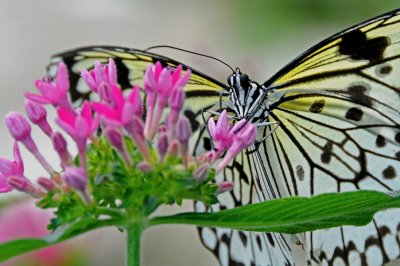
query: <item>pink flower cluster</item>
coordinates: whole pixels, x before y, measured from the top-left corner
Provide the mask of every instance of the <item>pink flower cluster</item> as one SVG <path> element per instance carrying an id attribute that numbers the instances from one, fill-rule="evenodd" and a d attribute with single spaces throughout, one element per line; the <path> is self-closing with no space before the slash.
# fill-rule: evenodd
<path id="1" fill-rule="evenodd" d="M 194 161 L 189 155 L 189 139 L 192 133 L 190 122 L 181 113 L 185 97 L 184 88 L 190 77 L 190 70 L 183 71 L 181 65 L 174 69 L 164 67 L 159 63 L 149 65 L 145 73 L 143 90 L 147 95 L 144 109 L 140 88 L 135 86 L 125 94 L 117 83 L 117 70 L 114 62 L 111 58 L 106 66 L 96 61 L 93 71 L 83 70 L 81 74 L 89 88 L 100 97 L 98 102 L 85 101 L 81 107 L 74 108 L 68 97 L 69 83 L 67 68 L 63 63 L 59 64 L 55 82 L 48 80 L 39 80 L 34 82 L 40 94 L 25 93 L 25 106 L 26 114 L 31 123 L 19 112 L 10 112 L 6 117 L 5 121 L 11 135 L 15 139 L 14 150 L 14 161 L 0 158 L 0 192 L 8 192 L 14 189 L 27 193 L 38 199 L 48 191 L 72 188 L 79 192 L 88 203 L 90 199 L 87 186 L 88 177 L 86 151 L 88 142 L 97 140 L 96 133 L 100 126 L 104 135 L 129 167 L 134 165 L 126 151 L 124 135 L 130 136 L 143 157 L 143 161 L 134 166 L 144 171 L 150 171 L 153 163 L 162 163 L 167 155 L 180 156 L 185 167 Z M 253 143 L 256 136 L 256 127 L 243 119 L 234 125 L 228 121 L 226 110 L 220 114 L 218 121 L 209 120 L 208 125 L 214 145 L 214 151 L 201 155 L 198 160 L 200 166 L 194 171 L 194 177 L 199 180 L 204 180 L 208 175 L 209 169 L 226 150 L 226 155 L 216 167 L 218 173 L 241 151 Z M 60 171 L 54 170 L 42 155 L 31 135 L 31 124 L 38 126 L 45 135 L 51 139 L 55 151 L 60 159 Z M 24 175 L 24 168 L 19 150 L 18 143 L 24 145 L 35 157 L 48 173 L 48 177 L 40 177 L 37 184 L 33 184 Z M 47 121 L 46 104 L 52 104 L 57 110 L 56 124 L 74 140 L 78 150 L 79 166 L 73 165 L 73 157 L 68 150 L 67 143 L 63 133 L 54 130 Z M 219 183 L 219 191 L 223 192 L 232 188 L 231 182 Z M 151 144 L 157 135 L 156 145 L 157 155 L 151 152 Z M 166 114 L 165 123 L 161 126 L 161 119 Z"/>

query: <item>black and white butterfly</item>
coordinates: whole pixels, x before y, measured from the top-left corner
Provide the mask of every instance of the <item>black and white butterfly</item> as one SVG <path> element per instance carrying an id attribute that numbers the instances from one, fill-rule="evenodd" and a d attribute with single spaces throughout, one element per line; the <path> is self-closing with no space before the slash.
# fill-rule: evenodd
<path id="1" fill-rule="evenodd" d="M 245 117 L 257 122 L 279 122 L 278 129 L 275 124 L 259 127 L 258 139 L 263 141 L 254 150 L 240 154 L 219 178 L 234 181 L 234 191 L 221 195 L 221 204 L 210 208 L 217 210 L 293 195 L 309 196 L 322 193 L 369 189 L 388 192 L 400 190 L 400 10 L 395 10 L 344 30 L 321 42 L 301 55 L 264 83 L 257 84 L 239 71 L 231 74 L 226 85 L 185 65 L 183 69 L 191 69 L 193 74 L 185 90 L 187 95 L 185 114 L 190 118 L 197 137 L 192 148 L 196 151 L 210 148 L 210 141 L 202 124 L 201 116 L 204 110 L 219 110 L 221 106 L 233 112 L 237 118 Z M 393 209 L 379 212 L 371 223 L 362 227 L 345 226 L 327 230 L 319 230 L 291 237 L 280 234 L 245 232 L 215 228 L 200 228 L 199 232 L 204 245 L 216 255 L 222 265 L 293 265 L 294 261 L 291 251 L 293 245 L 300 244 L 304 246 L 307 263 L 311 265 L 380 265 L 400 257 L 400 210 Z M 116 47 L 86 47 L 56 55 L 48 70 L 53 73 L 58 61 L 64 61 L 69 68 L 72 94 L 72 100 L 77 101 L 90 96 L 90 91 L 84 86 L 79 74 L 82 68 L 91 69 L 97 59 L 105 64 L 111 56 L 116 61 L 119 84 L 126 89 L 143 82 L 143 74 L 148 64 L 158 61 L 173 68 L 182 63 L 169 58 L 146 51 Z M 200 211 L 207 209 L 198 202 L 195 208 Z"/>

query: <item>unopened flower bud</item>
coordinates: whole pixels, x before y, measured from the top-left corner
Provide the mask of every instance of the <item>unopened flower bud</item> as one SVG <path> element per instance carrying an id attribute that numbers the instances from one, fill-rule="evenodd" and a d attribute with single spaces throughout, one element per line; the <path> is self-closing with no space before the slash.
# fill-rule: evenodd
<path id="1" fill-rule="evenodd" d="M 17 112 L 11 112 L 6 115 L 5 122 L 7 127 L 10 133 L 15 140 L 22 142 L 27 149 L 31 152 L 47 171 L 51 174 L 54 170 L 52 168 L 39 151 L 36 145 L 31 136 L 31 127 L 29 123 L 23 115 Z"/>
<path id="2" fill-rule="evenodd" d="M 176 128 L 176 137 L 182 146 L 183 145 L 187 145 L 189 139 L 192 133 L 190 122 L 185 116 L 179 118 Z"/>
<path id="3" fill-rule="evenodd" d="M 17 190 L 28 194 L 35 198 L 39 198 L 43 196 L 44 192 L 39 188 L 35 186 L 28 180 L 25 177 L 21 176 L 9 176 L 7 180 L 8 184 L 12 187 Z"/>
<path id="4" fill-rule="evenodd" d="M 197 180 L 201 182 L 207 179 L 208 175 L 208 173 L 210 165 L 209 163 L 203 163 L 194 171 L 193 175 L 195 178 Z"/>
<path id="5" fill-rule="evenodd" d="M 52 135 L 52 140 L 54 149 L 55 149 L 59 156 L 61 160 L 61 163 L 64 168 L 67 166 L 69 166 L 72 164 L 72 160 L 71 156 L 68 151 L 67 147 L 67 143 L 65 139 L 61 133 L 59 132 L 54 132 Z"/>
<path id="6" fill-rule="evenodd" d="M 229 191 L 233 189 L 233 185 L 232 182 L 228 181 L 223 181 L 217 184 L 218 185 L 218 189 L 217 193 L 219 194 Z"/>
<path id="7" fill-rule="evenodd" d="M 124 149 L 123 137 L 120 131 L 114 128 L 109 127 L 105 129 L 104 133 L 106 137 L 112 146 L 113 146 L 119 151 L 125 150 Z"/>
<path id="8" fill-rule="evenodd" d="M 12 111 L 14 112 L 10 112 L 6 115 L 5 122 L 7 127 L 11 135 L 15 140 L 19 141 L 23 141 L 30 137 L 31 131 L 31 127 L 29 123 L 23 115 L 17 112 Z"/>
<path id="9" fill-rule="evenodd" d="M 163 161 L 168 149 L 168 137 L 166 132 L 163 132 L 159 134 L 157 145 L 157 148 L 160 162 L 164 162 Z"/>
<path id="10" fill-rule="evenodd" d="M 101 82 L 98 89 L 99 97 L 101 101 L 110 102 L 112 102 L 113 98 L 112 95 L 112 91 L 110 87 L 110 84 L 105 82 Z"/>
<path id="11" fill-rule="evenodd" d="M 174 90 L 173 90 L 171 95 L 170 102 L 170 108 L 178 112 L 180 111 L 183 105 L 185 98 L 185 94 L 183 90 L 184 89 L 178 88 Z"/>
<path id="12" fill-rule="evenodd" d="M 179 146 L 179 144 L 177 140 L 173 140 L 170 144 L 168 148 L 168 152 L 167 152 L 169 156 L 176 156 L 178 152 Z"/>
<path id="13" fill-rule="evenodd" d="M 40 177 L 39 179 L 38 177 L 37 183 L 43 188 L 48 191 L 53 191 L 57 189 L 57 187 L 54 181 L 48 178 L 44 177 Z"/>
<path id="14" fill-rule="evenodd" d="M 64 174 L 64 179 L 67 184 L 78 191 L 83 192 L 85 191 L 88 179 L 86 171 L 84 168 L 71 167 L 67 167 Z"/>
<path id="15" fill-rule="evenodd" d="M 149 172 L 153 169 L 152 168 L 151 164 L 145 161 L 141 161 L 143 162 L 139 162 L 137 165 L 137 168 L 141 171 L 145 173 Z"/>
<path id="16" fill-rule="evenodd" d="M 209 151 L 205 152 L 199 155 L 198 160 L 198 161 L 200 164 L 208 162 L 208 163 L 212 162 L 213 157 L 213 153 Z"/>

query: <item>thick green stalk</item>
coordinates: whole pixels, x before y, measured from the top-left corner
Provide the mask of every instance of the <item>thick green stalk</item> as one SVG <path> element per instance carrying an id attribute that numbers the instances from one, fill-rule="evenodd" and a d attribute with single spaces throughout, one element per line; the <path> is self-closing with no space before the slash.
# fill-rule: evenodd
<path id="1" fill-rule="evenodd" d="M 142 220 L 138 220 L 133 223 L 131 223 L 127 229 L 127 256 L 126 260 L 127 262 L 126 266 L 140 266 L 141 254 L 141 236 L 144 229 L 143 222 Z"/>

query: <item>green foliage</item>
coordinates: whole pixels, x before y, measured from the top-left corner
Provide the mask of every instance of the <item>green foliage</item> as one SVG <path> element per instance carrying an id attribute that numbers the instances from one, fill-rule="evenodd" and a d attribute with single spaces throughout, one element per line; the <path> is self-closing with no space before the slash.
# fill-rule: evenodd
<path id="1" fill-rule="evenodd" d="M 320 229 L 329 228 L 344 225 L 353 225 L 360 226 L 365 225 L 371 221 L 375 213 L 383 209 L 400 207 L 400 196 L 393 197 L 383 193 L 374 191 L 355 191 L 357 192 L 336 193 L 322 194 L 311 198 L 295 197 L 279 199 L 245 206 L 213 213 L 184 213 L 171 216 L 159 217 L 155 217 L 149 221 L 149 225 L 168 224 L 188 224 L 201 226 L 222 227 L 246 231 L 292 233 L 298 233 Z"/>
<path id="2" fill-rule="evenodd" d="M 98 219 L 86 216 L 73 223 L 60 228 L 51 235 L 42 239 L 20 239 L 0 244 L 0 263 L 14 256 L 58 243 L 97 228 L 108 226 L 115 226 L 124 230 L 128 224 L 140 224 L 143 228 L 163 224 L 188 224 L 192 225 L 229 228 L 241 230 L 265 232 L 297 233 L 344 225 L 352 225 L 361 226 L 370 222 L 377 211 L 388 208 L 400 207 L 400 196 L 393 197 L 380 192 L 370 191 L 357 191 L 355 192 L 324 194 L 310 198 L 297 197 L 280 199 L 236 208 L 213 213 L 186 213 L 169 216 L 151 218 L 139 217 L 138 220 L 132 221 L 124 214 L 111 209 L 97 208 L 96 215 L 104 214 L 110 218 L 104 219 Z"/>

